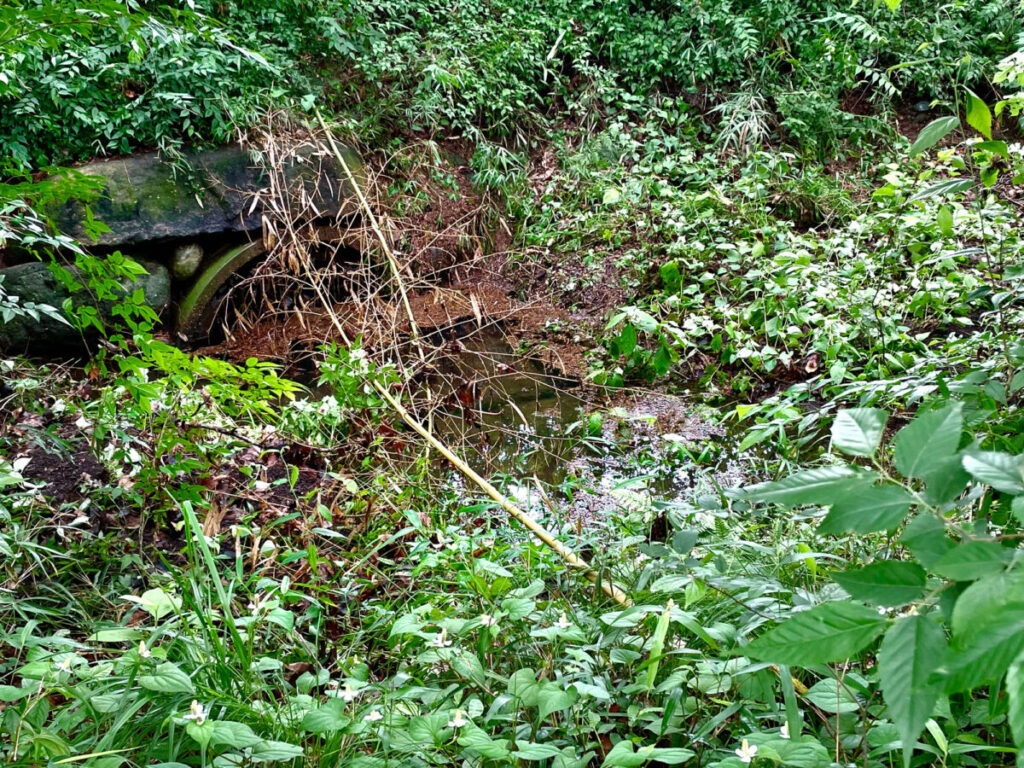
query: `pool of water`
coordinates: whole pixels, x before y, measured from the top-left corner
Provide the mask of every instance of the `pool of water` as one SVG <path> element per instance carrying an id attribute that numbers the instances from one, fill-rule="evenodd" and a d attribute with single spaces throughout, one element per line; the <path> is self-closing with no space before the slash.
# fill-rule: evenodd
<path id="1" fill-rule="evenodd" d="M 556 508 L 569 519 L 586 522 L 599 520 L 613 505 L 677 503 L 703 489 L 738 484 L 744 477 L 740 462 L 728 450 L 737 441 L 688 400 L 647 391 L 602 390 L 544 369 L 528 351 L 517 350 L 498 330 L 468 336 L 460 345 L 459 353 L 446 360 L 442 376 L 432 385 L 445 394 L 446 407 L 437 410 L 436 426 L 447 442 L 457 447 L 474 468 L 531 511 L 542 516 Z M 461 477 L 452 481 L 461 488 Z"/>

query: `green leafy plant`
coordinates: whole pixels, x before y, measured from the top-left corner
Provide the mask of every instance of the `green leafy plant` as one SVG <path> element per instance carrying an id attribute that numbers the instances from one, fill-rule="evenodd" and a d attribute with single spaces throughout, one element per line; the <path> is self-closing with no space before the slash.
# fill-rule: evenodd
<path id="1" fill-rule="evenodd" d="M 851 459 L 744 489 L 742 499 L 796 508 L 809 505 L 826 509 L 818 526 L 819 533 L 872 535 L 878 540 L 879 558 L 869 565 L 834 572 L 832 578 L 849 597 L 824 600 L 786 620 L 741 649 L 745 656 L 800 667 L 843 662 L 873 650 L 879 637 L 877 677 L 889 717 L 898 729 L 908 765 L 918 739 L 942 698 L 989 686 L 990 708 L 1014 713 L 1021 691 L 1013 684 L 1024 648 L 1017 605 L 1024 595 L 1013 562 L 1021 523 L 1018 495 L 1024 494 L 1020 457 L 985 449 L 965 437 L 961 403 L 948 400 L 923 409 L 893 437 L 891 454 L 881 447 L 889 416 L 882 410 L 870 408 L 841 410 L 832 426 L 832 447 Z M 1010 723 L 1019 746 L 1024 737 L 1020 723 L 1011 715 Z"/>

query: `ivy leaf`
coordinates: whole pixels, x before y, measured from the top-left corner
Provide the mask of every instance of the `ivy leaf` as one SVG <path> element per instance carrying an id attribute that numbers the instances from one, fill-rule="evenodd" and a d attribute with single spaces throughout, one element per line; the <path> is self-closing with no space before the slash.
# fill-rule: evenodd
<path id="1" fill-rule="evenodd" d="M 742 496 L 749 500 L 774 502 L 787 506 L 796 506 L 804 504 L 829 504 L 850 494 L 853 489 L 870 484 L 877 477 L 874 473 L 858 471 L 848 466 L 841 465 L 801 471 L 781 480 L 754 485 L 744 490 Z"/>
<path id="2" fill-rule="evenodd" d="M 992 115 L 987 104 L 969 89 L 966 89 L 968 97 L 968 102 L 966 118 L 968 124 L 977 130 L 988 140 L 992 140 Z"/>
<path id="3" fill-rule="evenodd" d="M 930 615 L 915 615 L 902 618 L 893 624 L 885 634 L 878 652 L 878 662 L 881 687 L 890 718 L 898 728 L 904 749 L 904 764 L 908 766 L 913 747 L 931 713 L 939 694 L 939 685 L 929 681 L 944 647 L 943 629 Z"/>
<path id="4" fill-rule="evenodd" d="M 850 455 L 865 457 L 872 457 L 878 449 L 888 417 L 885 411 L 875 408 L 856 408 L 840 410 L 832 426 L 832 443 L 838 449 Z"/>
<path id="5" fill-rule="evenodd" d="M 962 429 L 962 402 L 952 401 L 942 408 L 918 414 L 913 421 L 897 433 L 894 443 L 894 463 L 901 474 L 910 478 L 923 478 L 936 458 L 954 454 L 959 446 Z"/>
<path id="6" fill-rule="evenodd" d="M 920 598 L 924 593 L 926 581 L 926 574 L 923 568 L 914 563 L 887 560 L 883 560 L 861 568 L 833 574 L 832 579 L 855 599 L 882 606 L 900 606 Z"/>
<path id="7" fill-rule="evenodd" d="M 891 530 L 902 523 L 915 499 L 904 487 L 893 485 L 867 487 L 848 494 L 834 503 L 829 513 L 819 526 L 819 532 L 826 534 L 835 534 L 850 531 L 860 533 L 868 533 L 881 530 Z"/>
<path id="8" fill-rule="evenodd" d="M 945 116 L 936 119 L 923 128 L 909 150 L 909 156 L 914 157 L 929 149 L 940 141 L 953 130 L 961 124 L 958 116 Z"/>
<path id="9" fill-rule="evenodd" d="M 866 647 L 883 631 L 886 621 L 876 610 L 848 601 L 823 603 L 807 611 L 799 613 L 758 638 L 742 649 L 743 655 L 754 659 L 786 665 L 804 667 L 815 664 L 840 661 L 850 658 Z"/>

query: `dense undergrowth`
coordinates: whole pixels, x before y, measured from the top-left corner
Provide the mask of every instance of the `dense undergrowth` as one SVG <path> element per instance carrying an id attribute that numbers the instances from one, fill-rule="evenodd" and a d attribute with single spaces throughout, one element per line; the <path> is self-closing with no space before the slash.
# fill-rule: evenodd
<path id="1" fill-rule="evenodd" d="M 0 758 L 13 765 L 239 765 L 272 761 L 322 765 L 763 766 L 1008 765 L 1024 740 L 1024 589 L 1019 568 L 1024 486 L 1019 398 L 1024 385 L 1021 333 L 1023 13 L 1015 2 L 704 2 L 227 0 L 170 6 L 102 1 L 5 4 L 0 33 L 0 248 L 72 254 L 79 272 L 59 271 L 71 287 L 123 304 L 113 327 L 85 303 L 59 308 L 30 305 L 0 291 L 0 317 L 49 312 L 107 337 L 84 367 L 3 359 L 0 491 Z M 402 370 L 355 347 L 324 350 L 319 399 L 255 359 L 241 366 L 188 354 L 153 335 L 158 317 L 116 285 L 139 268 L 129 258 L 100 258 L 53 230 L 41 212 L 55 201 L 95 193 L 90 181 L 50 165 L 159 146 L 184 171 L 182 148 L 236 139 L 284 104 L 300 119 L 316 105 L 369 152 L 460 141 L 480 189 L 499 202 L 511 234 L 505 277 L 599 323 L 588 377 L 598 385 L 687 389 L 742 425 L 728 454 L 757 449 L 746 488 L 721 488 L 705 445 L 676 439 L 672 461 L 693 465 L 699 481 L 683 501 L 634 492 L 595 527 L 572 524 L 548 507 L 532 511 L 631 597 L 633 606 L 615 604 L 487 503 L 463 491 L 414 443 L 368 381 L 403 388 Z M 634 457 L 638 471 L 656 472 L 667 454 L 645 448 Z"/>

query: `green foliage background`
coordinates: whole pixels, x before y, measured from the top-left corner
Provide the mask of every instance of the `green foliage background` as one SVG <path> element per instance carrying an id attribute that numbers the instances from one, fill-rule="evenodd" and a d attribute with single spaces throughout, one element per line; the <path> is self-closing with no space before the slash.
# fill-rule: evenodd
<path id="1" fill-rule="evenodd" d="M 591 288 L 614 280 L 623 298 L 591 341 L 590 379 L 612 388 L 656 382 L 668 392 L 695 391 L 723 422 L 741 424 L 726 440 L 623 442 L 637 475 L 693 473 L 687 499 L 667 504 L 648 490 L 622 493 L 597 530 L 549 519 L 557 534 L 630 591 L 634 605 L 609 604 L 543 547 L 434 476 L 426 460 L 398 468 L 378 438 L 338 473 L 335 499 L 301 498 L 316 514 L 267 519 L 264 494 L 301 495 L 289 446 L 325 455 L 364 429 L 393 430 L 394 420 L 366 381 L 396 385 L 400 371 L 358 349 L 325 349 L 318 400 L 255 358 L 240 366 L 186 353 L 154 337 L 155 314 L 133 298 L 80 383 L 58 368 L 5 358 L 0 404 L 17 417 L 17 435 L 0 428 L 0 755 L 6 763 L 231 767 L 251 764 L 624 766 L 997 766 L 1024 757 L 1024 588 L 1018 563 L 1024 518 L 1021 202 L 1024 15 L 1018 2 L 499 0 L 213 0 L 182 3 L 24 0 L 0 6 L 0 245 L 70 255 L 88 279 L 72 287 L 108 296 L 139 267 L 129 259 L 99 257 L 55 231 L 39 212 L 48 203 L 95 193 L 94 183 L 50 166 L 157 147 L 173 162 L 187 146 L 230 142 L 280 109 L 302 116 L 317 106 L 368 152 L 414 147 L 435 156 L 440 139 L 468 139 L 477 186 L 500 201 L 511 225 L 511 265 L 546 275 L 549 297 L 577 311 Z M 67 457 L 82 448 L 111 473 L 74 504 L 56 505 L 30 476 L 26 445 Z M 241 484 L 233 529 L 207 536 L 210 489 L 230 466 Z M 137 515 L 139 529 L 181 536 L 180 558 L 168 563 L 120 527 Z M 565 441 L 592 452 L 615 409 L 585 413 Z M 0 318 L 61 310 L 22 303 L 0 289 Z M 749 487 L 723 489 L 713 469 L 737 461 Z M 927 110 L 929 123 L 910 143 L 893 126 Z M 254 471 L 253 453 L 287 469 L 271 483 Z M 530 164 L 549 152 L 552 175 L 537 182 Z M 557 500 L 588 492 L 567 481 Z M 67 321 L 99 324 L 86 307 Z M 188 425 L 200 413 L 213 430 Z"/>

